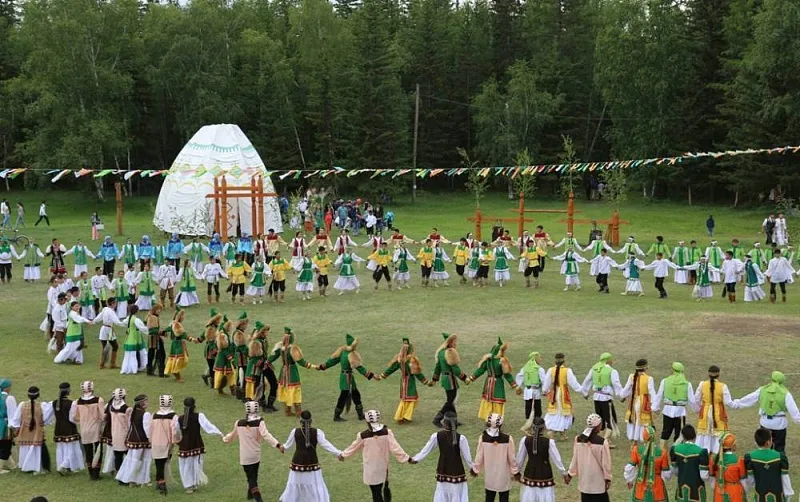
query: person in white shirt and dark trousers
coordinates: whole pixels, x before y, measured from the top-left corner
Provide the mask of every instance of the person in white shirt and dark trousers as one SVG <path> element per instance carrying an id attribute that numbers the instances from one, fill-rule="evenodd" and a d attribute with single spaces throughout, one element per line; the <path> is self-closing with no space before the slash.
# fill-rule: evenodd
<path id="1" fill-rule="evenodd" d="M 644 267 L 645 270 L 653 270 L 655 278 L 655 287 L 659 292 L 661 300 L 668 297 L 667 292 L 663 286 L 665 278 L 667 278 L 669 273 L 669 268 L 677 269 L 677 266 L 669 260 L 664 258 L 662 253 L 656 253 L 656 259 L 652 263 Z"/>
<path id="2" fill-rule="evenodd" d="M 729 250 L 725 252 L 725 258 L 720 266 L 720 270 L 724 278 L 725 286 L 722 292 L 722 299 L 727 294 L 730 303 L 735 303 L 736 299 L 736 293 L 735 286 L 744 271 L 744 264 L 741 260 L 734 258 L 733 252 Z"/>
<path id="3" fill-rule="evenodd" d="M 774 450 L 784 453 L 785 449 L 788 423 L 787 417 L 791 417 L 795 423 L 800 423 L 800 411 L 791 393 L 785 386 L 785 375 L 779 371 L 772 371 L 770 383 L 739 399 L 733 400 L 738 409 L 744 408 L 759 404 L 760 426 L 770 431 Z"/>
<path id="4" fill-rule="evenodd" d="M 39 211 L 39 217 L 34 226 L 38 226 L 39 223 L 44 219 L 46 223 L 49 228 L 50 224 L 49 218 L 47 214 L 46 207 L 46 201 L 43 200 L 40 206 Z"/>
<path id="5" fill-rule="evenodd" d="M 607 256 L 607 249 L 603 248 L 600 252 L 600 254 L 592 259 L 591 263 L 596 266 L 597 275 L 596 278 L 596 282 L 600 288 L 599 292 L 608 294 L 610 291 L 608 285 L 608 278 L 611 271 L 611 267 L 620 267 L 611 257 Z"/>
<path id="6" fill-rule="evenodd" d="M 770 286 L 770 302 L 775 304 L 776 298 L 776 285 L 779 285 L 782 293 L 782 302 L 786 303 L 786 282 L 792 283 L 795 270 L 787 259 L 783 257 L 780 249 L 774 249 L 774 256 L 769 262 L 767 270 L 764 274 L 769 278 Z"/>

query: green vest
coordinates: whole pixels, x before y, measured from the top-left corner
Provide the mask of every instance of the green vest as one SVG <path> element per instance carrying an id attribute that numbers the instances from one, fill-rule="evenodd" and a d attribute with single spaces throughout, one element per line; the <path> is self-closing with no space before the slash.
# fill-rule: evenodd
<path id="1" fill-rule="evenodd" d="M 67 343 L 71 342 L 80 341 L 83 334 L 82 329 L 82 325 L 74 321 L 68 313 L 67 326 L 66 336 L 65 340 Z"/>
<path id="2" fill-rule="evenodd" d="M 678 378 L 678 375 L 671 375 L 664 380 L 664 398 L 672 403 L 672 405 L 684 405 L 688 403 L 688 381 L 683 378 Z"/>
<path id="3" fill-rule="evenodd" d="M 133 245 L 126 244 L 123 249 L 124 262 L 127 264 L 131 264 L 135 263 L 135 250 Z"/>
<path id="4" fill-rule="evenodd" d="M 197 243 L 191 243 L 189 253 L 190 260 L 194 262 L 199 261 L 202 259 L 203 250 L 201 245 Z"/>
<path id="5" fill-rule="evenodd" d="M 710 285 L 710 281 L 709 272 L 710 272 L 708 262 L 704 264 L 701 263 L 698 267 L 697 272 L 697 286 L 705 287 Z"/>
<path id="6" fill-rule="evenodd" d="M 680 246 L 675 249 L 676 253 L 676 259 L 675 264 L 680 267 L 687 265 L 687 248 L 683 247 L 684 246 Z"/>
<path id="7" fill-rule="evenodd" d="M 118 301 L 124 300 L 127 301 L 128 295 L 128 286 L 127 281 L 118 279 L 116 285 L 116 292 L 115 296 Z"/>
<path id="8" fill-rule="evenodd" d="M 635 260 L 631 260 L 629 264 L 629 279 L 639 279 L 640 275 L 639 274 L 639 267 L 636 265 Z"/>
<path id="9" fill-rule="evenodd" d="M 74 250 L 75 260 L 75 265 L 87 265 L 87 261 L 86 248 L 83 246 L 79 247 L 75 246 Z"/>
<path id="10" fill-rule="evenodd" d="M 407 261 L 408 253 L 405 251 L 401 251 L 398 255 L 398 259 L 399 263 L 398 270 L 401 273 L 405 273 L 409 271 Z"/>
<path id="11" fill-rule="evenodd" d="M 531 365 L 526 364 L 523 368 L 523 382 L 526 387 L 539 386 L 541 385 L 541 381 L 539 371 L 539 367 L 535 362 Z"/>
<path id="12" fill-rule="evenodd" d="M 772 417 L 781 413 L 786 413 L 786 397 L 788 390 L 783 386 L 774 386 L 770 384 L 761 388 L 759 395 L 759 404 L 761 409 L 768 417 Z"/>
<path id="13" fill-rule="evenodd" d="M 599 255 L 600 255 L 601 251 L 604 247 L 603 245 L 603 241 L 598 240 L 597 242 L 596 240 L 593 246 L 593 252 L 595 257 Z"/>
<path id="14" fill-rule="evenodd" d="M 606 364 L 597 370 L 592 369 L 592 379 L 593 385 L 595 390 L 600 390 L 604 387 L 611 386 L 611 382 L 612 368 Z"/>
<path id="15" fill-rule="evenodd" d="M 689 264 L 693 264 L 699 262 L 699 260 L 701 256 L 701 252 L 699 248 L 695 247 L 690 247 L 688 250 L 689 260 Z"/>
<path id="16" fill-rule="evenodd" d="M 35 244 L 29 246 L 26 253 L 24 266 L 29 267 L 33 266 L 37 267 L 41 265 L 41 259 L 39 255 L 39 246 Z"/>
<path id="17" fill-rule="evenodd" d="M 164 250 L 163 246 L 157 245 L 154 250 L 154 255 L 153 260 L 155 264 L 160 265 L 164 263 L 165 262 L 164 255 Z"/>
<path id="18" fill-rule="evenodd" d="M 142 273 L 142 277 L 141 286 L 139 289 L 139 296 L 154 296 L 154 284 L 152 276 L 152 272 L 147 271 Z"/>

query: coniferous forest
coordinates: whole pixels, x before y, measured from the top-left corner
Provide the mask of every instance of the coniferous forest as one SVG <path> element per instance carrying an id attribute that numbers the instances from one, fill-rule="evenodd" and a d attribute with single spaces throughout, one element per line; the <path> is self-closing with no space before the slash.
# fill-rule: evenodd
<path id="1" fill-rule="evenodd" d="M 27 188 L 49 185 L 43 169 L 167 169 L 184 142 L 204 123 L 240 124 L 271 169 L 380 168 L 411 167 L 416 97 L 419 85 L 418 168 L 453 168 L 469 160 L 487 166 L 517 165 L 521 159 L 531 163 L 645 158 L 701 151 L 800 145 L 800 2 L 781 0 L 455 0 L 239 0 L 233 1 L 195 0 L 185 6 L 122 0 L 0 0 L 0 168 L 30 167 L 23 181 Z M 788 194 L 800 190 L 800 158 L 796 155 L 739 157 L 628 171 L 627 183 L 651 197 L 685 200 L 689 189 L 696 200 L 753 202 L 777 184 Z M 428 189 L 463 187 L 463 182 L 445 177 L 429 181 Z"/>

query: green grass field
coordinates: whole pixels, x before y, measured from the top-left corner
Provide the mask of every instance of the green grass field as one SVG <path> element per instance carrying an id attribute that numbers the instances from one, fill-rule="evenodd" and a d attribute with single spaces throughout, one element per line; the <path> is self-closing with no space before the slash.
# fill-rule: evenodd
<path id="1" fill-rule="evenodd" d="M 365 366 L 379 372 L 399 349 L 402 336 L 412 338 L 427 374 L 433 370 L 433 355 L 444 331 L 459 334 L 462 369 L 472 371 L 480 357 L 489 350 L 499 334 L 510 346 L 508 354 L 516 371 L 533 349 L 543 353 L 548 366 L 555 352 L 563 351 L 580 381 L 602 351 L 612 351 L 624 382 L 638 358 L 646 357 L 656 380 L 667 376 L 671 361 L 682 361 L 693 384 L 702 379 L 709 364 L 717 364 L 734 397 L 739 397 L 766 383 L 773 368 L 786 372 L 789 388 L 797 388 L 796 362 L 799 351 L 796 335 L 800 290 L 790 287 L 788 304 L 731 304 L 717 297 L 705 304 L 692 301 L 690 288 L 668 283 L 669 300 L 657 300 L 650 273 L 642 274 L 647 297 L 622 297 L 622 273 L 612 273 L 610 295 L 598 294 L 585 266 L 581 272 L 584 290 L 565 294 L 556 263 L 550 261 L 539 289 L 526 289 L 514 262 L 511 285 L 478 290 L 470 286 L 421 289 L 417 269 L 412 269 L 412 290 L 374 292 L 367 270 L 357 269 L 364 288 L 361 294 L 300 301 L 294 294 L 294 280 L 289 278 L 286 305 L 245 306 L 251 319 L 272 325 L 275 337 L 285 325 L 293 327 L 307 360 L 321 364 L 344 340 L 345 332 L 358 337 Z M 243 413 L 243 406 L 229 397 L 219 397 L 203 385 L 200 376 L 205 366 L 200 345 L 192 345 L 186 383 L 98 370 L 97 328 L 91 328 L 84 366 L 54 365 L 38 326 L 44 314 L 46 284 L 24 284 L 21 265 L 15 265 L 14 283 L 0 286 L 3 349 L 0 353 L 0 375 L 14 379 L 13 395 L 23 399 L 29 385 L 39 385 L 44 400 L 55 399 L 59 382 L 70 381 L 77 397 L 79 381 L 93 379 L 98 394 L 107 399 L 114 387 L 126 387 L 130 403 L 134 394 L 147 393 L 154 405 L 158 393 L 173 393 L 177 405 L 187 396 L 195 396 L 200 410 L 225 433 Z M 671 247 L 678 240 L 698 239 L 702 248 L 707 245 L 704 222 L 710 212 L 715 216 L 721 244 L 738 236 L 747 246 L 756 238 L 764 212 L 665 204 L 627 204 L 621 215 L 632 222 L 621 233 L 634 233 L 643 248 L 661 233 Z M 25 501 L 38 494 L 59 502 L 111 499 L 122 502 L 158 496 L 153 488 L 122 488 L 110 479 L 90 483 L 85 473 L 64 477 L 53 474 L 36 478 L 16 472 L 0 478 L 4 501 Z M 408 453 L 415 454 L 435 429 L 430 422 L 445 396 L 441 388 L 423 388 L 413 425 L 397 426 L 391 420 L 399 398 L 399 379 L 395 375 L 383 382 L 358 382 L 367 409 L 378 408 Z M 475 209 L 467 196 L 424 196 L 417 205 L 393 205 L 399 229 L 419 239 L 434 225 L 451 240 L 473 229 L 466 219 Z M 224 445 L 217 437 L 207 437 L 206 469 L 211 484 L 192 495 L 185 495 L 177 480 L 170 487 L 170 500 L 242 500 L 246 487 L 236 445 Z M 314 413 L 315 423 L 340 450 L 346 447 L 364 427 L 351 412 L 345 425 L 331 422 L 338 390 L 336 369 L 321 373 L 302 370 L 304 407 Z M 75 194 L 48 194 L 52 228 L 27 228 L 23 231 L 44 246 L 54 236 L 69 246 L 78 238 L 90 238 L 89 216 L 94 208 Z M 369 500 L 369 489 L 362 484 L 360 457 L 341 463 L 320 449 L 324 475 L 333 501 Z M 390 477 L 395 502 L 423 501 L 432 499 L 436 454 L 417 466 L 392 464 Z M 285 485 L 290 457 L 265 447 L 261 469 L 261 487 L 265 500 L 277 500 Z M 125 232 L 137 242 L 143 233 L 156 234 L 150 223 L 156 199 L 125 199 Z M 477 418 L 481 387 L 478 382 L 459 393 L 458 409 L 473 450 L 483 425 Z M 758 421 L 756 409 L 731 412 L 730 424 L 742 450 L 749 450 Z M 628 456 L 624 440 L 614 454 L 613 501 L 630 498 L 621 475 Z M 519 439 L 523 412 L 522 399 L 513 395 L 507 407 L 505 430 Z M 484 216 L 511 216 L 516 204 L 498 195 L 489 196 L 482 204 Z M 265 416 L 269 430 L 283 442 L 296 420 L 277 414 Z M 207 304 L 189 309 L 185 322 L 190 334 L 198 335 L 209 314 Z M 580 218 L 608 218 L 610 205 L 577 201 Z M 527 227 L 542 223 L 556 241 L 564 234 L 559 215 L 545 214 Z M 32 226 L 40 197 L 19 193 L 29 210 L 28 227 Z M 577 501 L 580 496 L 574 486 L 558 486 L 558 500 Z M 576 401 L 577 433 L 591 407 L 591 401 Z M 96 207 L 110 230 L 114 225 L 113 202 Z M 795 425 L 790 426 L 788 453 L 793 460 L 800 452 Z M 471 501 L 483 500 L 483 481 L 470 480 Z M 589 225 L 578 225 L 575 232 L 582 244 L 587 240 Z M 561 208 L 561 202 L 529 203 L 528 208 Z M 566 463 L 572 457 L 569 443 L 558 444 Z M 221 304 L 229 316 L 238 316 L 242 307 Z M 518 500 L 519 486 L 513 487 L 511 500 Z M 52 428 L 48 428 L 48 442 L 53 453 Z"/>

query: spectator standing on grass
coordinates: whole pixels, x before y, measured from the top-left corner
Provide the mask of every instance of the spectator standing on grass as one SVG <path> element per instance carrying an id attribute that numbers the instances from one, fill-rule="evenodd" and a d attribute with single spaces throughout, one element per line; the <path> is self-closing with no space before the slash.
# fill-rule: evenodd
<path id="1" fill-rule="evenodd" d="M 91 226 L 91 237 L 92 241 L 99 240 L 99 227 L 102 223 L 100 219 L 99 215 L 96 211 L 92 213 L 90 220 Z"/>
<path id="2" fill-rule="evenodd" d="M 23 204 L 20 200 L 17 203 L 17 216 L 15 224 L 15 231 L 21 226 L 26 227 L 24 219 L 25 213 L 25 209 Z"/>
<path id="3" fill-rule="evenodd" d="M 713 237 L 713 235 L 715 227 L 715 221 L 713 217 L 713 215 L 709 215 L 708 219 L 706 221 L 707 236 L 709 237 Z"/>
<path id="4" fill-rule="evenodd" d="M 375 234 L 375 230 L 377 225 L 377 219 L 372 210 L 367 213 L 365 220 L 365 226 L 367 234 L 371 236 Z"/>
<path id="5" fill-rule="evenodd" d="M 4 228 L 10 228 L 10 208 L 7 199 L 3 199 L 0 202 L 0 215 L 2 218 L 2 222 L 0 225 Z"/>
<path id="6" fill-rule="evenodd" d="M 765 235 L 765 242 L 767 245 L 771 245 L 773 241 L 773 236 L 776 224 L 775 215 L 776 214 L 772 213 L 762 222 L 761 230 Z"/>
<path id="7" fill-rule="evenodd" d="M 39 223 L 44 219 L 46 223 L 49 228 L 50 224 L 50 223 L 48 215 L 47 216 L 46 200 L 43 200 L 40 205 L 39 212 L 39 217 L 37 221 L 34 226 L 38 226 Z"/>

